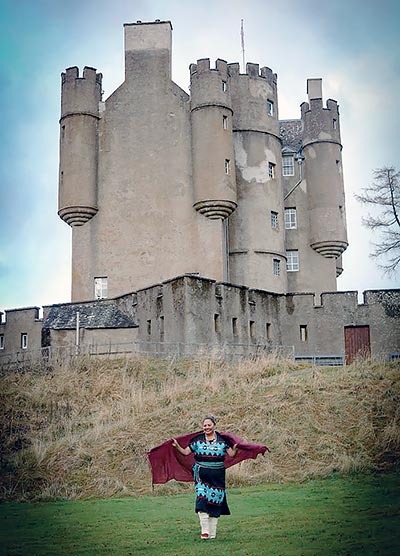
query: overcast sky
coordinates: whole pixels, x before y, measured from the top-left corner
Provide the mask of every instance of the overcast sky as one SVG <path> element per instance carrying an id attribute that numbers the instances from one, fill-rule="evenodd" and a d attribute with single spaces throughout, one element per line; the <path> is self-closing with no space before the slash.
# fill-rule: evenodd
<path id="1" fill-rule="evenodd" d="M 368 212 L 355 201 L 354 194 L 371 182 L 373 169 L 386 165 L 400 166 L 399 132 L 400 126 L 399 94 L 400 90 L 400 41 L 399 37 L 400 3 L 396 0 L 341 0 L 229 1 L 41 0 L 0 0 L 0 146 L 0 309 L 70 301 L 70 272 L 71 229 L 57 217 L 58 159 L 58 123 L 60 107 L 60 73 L 70 66 L 91 66 L 103 73 L 103 87 L 106 99 L 123 80 L 123 23 L 158 20 L 171 20 L 173 27 L 173 80 L 187 91 L 189 80 L 188 64 L 205 57 L 225 59 L 229 62 L 241 61 L 240 22 L 244 18 L 246 60 L 271 67 L 278 75 L 280 119 L 300 118 L 299 105 L 306 99 L 306 79 L 312 77 L 322 77 L 324 99 L 335 98 L 340 105 L 349 246 L 343 257 L 344 272 L 338 281 L 338 290 L 358 290 L 400 287 L 400 277 L 386 277 L 370 257 L 372 235 L 361 223 L 361 217 Z"/>

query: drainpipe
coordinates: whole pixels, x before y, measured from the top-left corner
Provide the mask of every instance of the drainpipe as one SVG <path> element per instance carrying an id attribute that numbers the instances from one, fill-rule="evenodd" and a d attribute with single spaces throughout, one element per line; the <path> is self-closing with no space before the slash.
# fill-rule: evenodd
<path id="1" fill-rule="evenodd" d="M 305 158 L 302 154 L 301 149 L 296 156 L 297 161 L 299 166 L 299 180 L 292 188 L 284 197 L 285 201 L 295 190 L 301 183 L 303 181 L 302 164 L 305 159 Z"/>
<path id="2" fill-rule="evenodd" d="M 223 221 L 224 244 L 225 256 L 225 272 L 224 281 L 228 283 L 230 283 L 230 274 L 229 251 L 229 221 L 226 217 Z"/>
<path id="3" fill-rule="evenodd" d="M 76 313 L 76 343 L 75 341 L 76 349 L 76 353 L 79 353 L 79 349 L 80 323 L 80 314 L 78 310 Z"/>

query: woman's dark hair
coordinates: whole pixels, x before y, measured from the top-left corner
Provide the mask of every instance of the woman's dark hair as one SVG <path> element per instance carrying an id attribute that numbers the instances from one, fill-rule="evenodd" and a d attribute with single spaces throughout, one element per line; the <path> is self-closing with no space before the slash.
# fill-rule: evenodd
<path id="1" fill-rule="evenodd" d="M 211 420 L 215 426 L 216 424 L 216 419 L 215 417 L 211 415 L 208 415 L 204 417 L 203 422 L 203 424 L 205 420 Z"/>

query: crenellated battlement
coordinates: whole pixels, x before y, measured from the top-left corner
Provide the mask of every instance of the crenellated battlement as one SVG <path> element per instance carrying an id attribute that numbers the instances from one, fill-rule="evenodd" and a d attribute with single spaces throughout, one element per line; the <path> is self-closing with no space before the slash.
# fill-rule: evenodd
<path id="1" fill-rule="evenodd" d="M 270 85 L 277 86 L 277 74 L 273 72 L 271 68 L 265 66 L 260 68 L 259 64 L 248 62 L 246 65 L 246 73 L 240 73 L 240 64 L 236 62 L 234 63 L 227 63 L 225 60 L 217 59 L 214 67 L 211 67 L 210 58 L 203 58 L 194 63 L 190 64 L 189 68 L 191 76 L 209 72 L 218 72 L 222 78 L 234 78 L 238 76 L 247 76 L 253 78 L 264 78 Z"/>
<path id="2" fill-rule="evenodd" d="M 260 68 L 259 64 L 255 63 L 248 62 L 246 65 L 246 73 L 240 73 L 240 63 L 232 63 L 228 64 L 228 77 L 233 78 L 247 76 L 253 78 L 262 78 L 266 80 L 271 86 L 276 87 L 277 85 L 277 74 L 273 72 L 271 68 L 265 66 Z"/>
<path id="3" fill-rule="evenodd" d="M 210 58 L 204 58 L 200 59 L 195 63 L 190 64 L 189 68 L 191 77 L 196 74 L 199 75 L 206 72 L 218 72 L 225 80 L 228 76 L 228 65 L 226 61 L 221 59 L 217 59 L 215 63 L 215 67 L 211 68 Z"/>
<path id="4" fill-rule="evenodd" d="M 98 85 L 102 86 L 102 74 L 97 72 L 95 68 L 87 66 L 84 67 L 82 76 L 79 75 L 79 68 L 76 66 L 67 68 L 61 75 L 62 79 L 62 85 L 67 83 L 71 83 L 78 79 L 83 80 L 88 84 Z"/>
<path id="5" fill-rule="evenodd" d="M 336 100 L 328 99 L 325 106 L 323 104 L 323 98 L 319 99 L 313 99 L 309 102 L 303 102 L 300 106 L 302 118 L 307 112 L 313 111 L 313 112 L 330 110 L 329 111 L 335 113 L 333 114 L 339 115 L 339 106 Z"/>

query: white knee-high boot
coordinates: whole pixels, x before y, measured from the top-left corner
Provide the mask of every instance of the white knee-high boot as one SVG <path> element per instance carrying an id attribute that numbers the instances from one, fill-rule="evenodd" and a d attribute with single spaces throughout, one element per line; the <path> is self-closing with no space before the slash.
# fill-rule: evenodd
<path id="1" fill-rule="evenodd" d="M 217 528 L 218 522 L 218 518 L 216 517 L 211 517 L 210 515 L 209 520 L 209 534 L 211 539 L 216 538 Z"/>
<path id="2" fill-rule="evenodd" d="M 209 538 L 210 531 L 209 524 L 209 515 L 205 512 L 198 512 L 201 528 L 201 537 L 204 538 Z"/>

